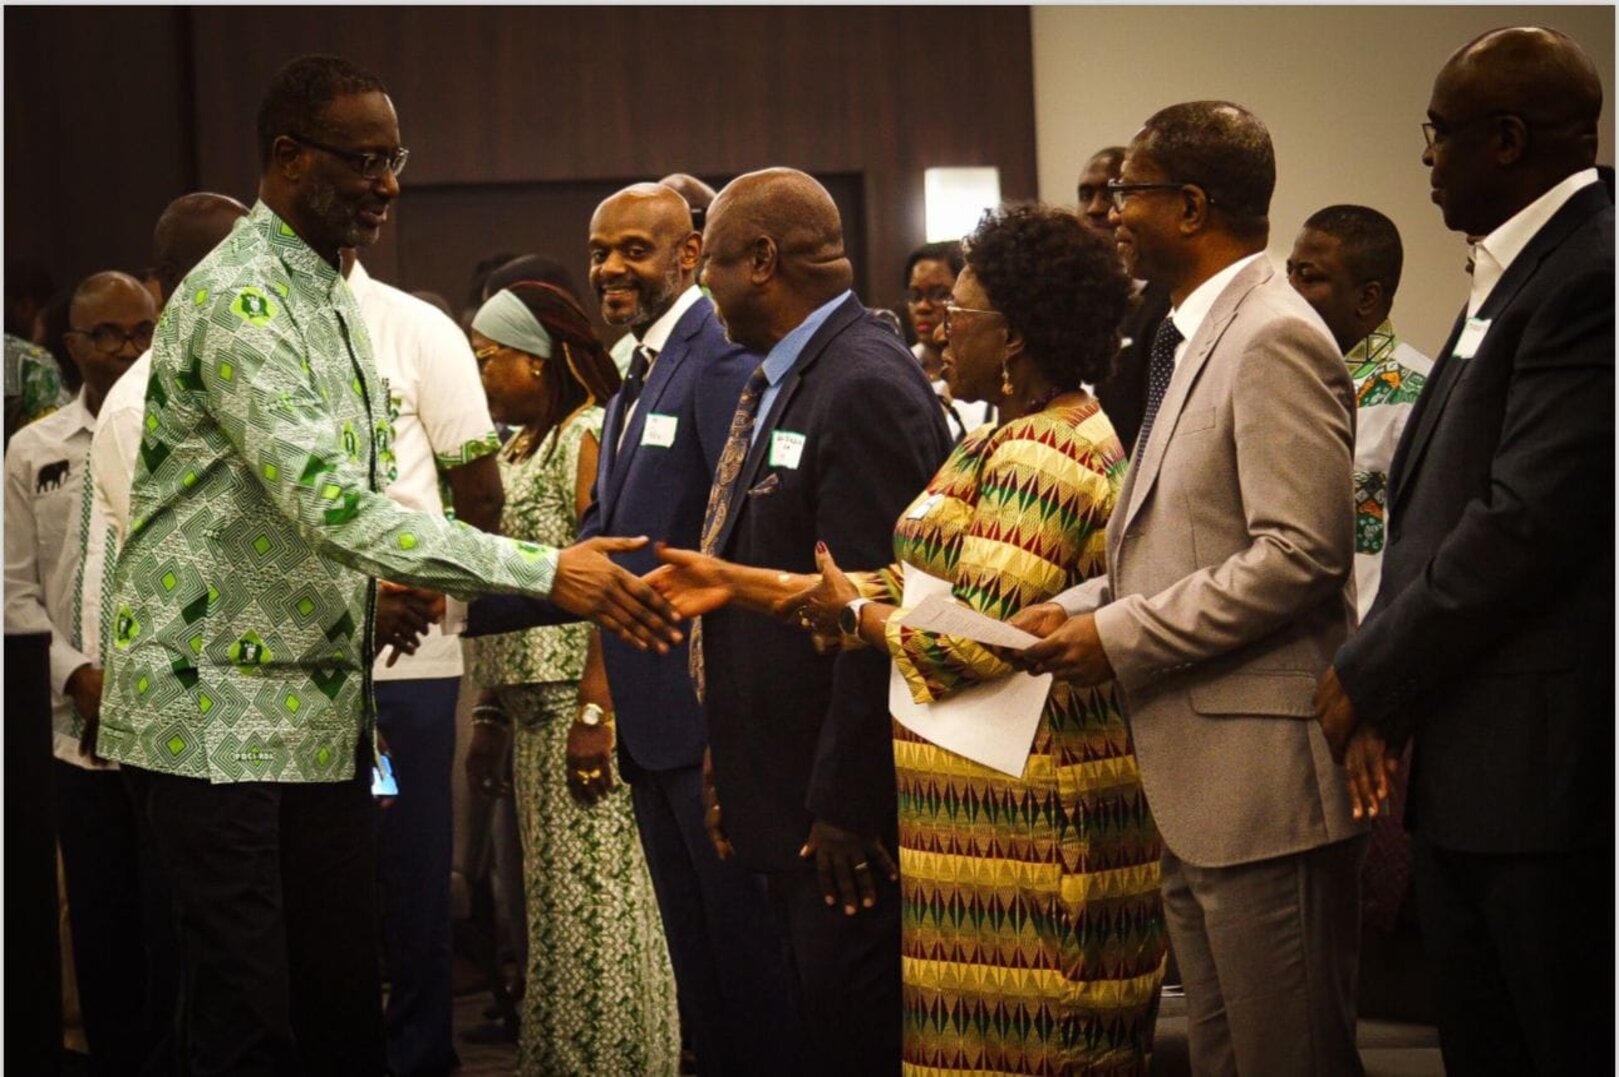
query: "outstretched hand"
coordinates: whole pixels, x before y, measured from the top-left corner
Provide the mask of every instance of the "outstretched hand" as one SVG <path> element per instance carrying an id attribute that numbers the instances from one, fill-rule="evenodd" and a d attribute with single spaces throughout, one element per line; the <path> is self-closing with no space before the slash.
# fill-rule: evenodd
<path id="1" fill-rule="evenodd" d="M 597 537 L 560 550 L 550 600 L 556 607 L 593 621 L 640 650 L 655 649 L 662 654 L 684 637 L 675 626 L 682 616 L 658 591 L 614 562 L 606 555 L 643 548 L 648 539 Z"/>
<path id="2" fill-rule="evenodd" d="M 723 564 L 719 559 L 694 551 L 674 548 L 660 542 L 655 548 L 656 555 L 665 563 L 641 578 L 684 617 L 696 617 L 727 605 L 735 596 L 734 588 L 724 576 Z"/>
<path id="3" fill-rule="evenodd" d="M 819 579 L 811 585 L 776 602 L 771 610 L 777 618 L 809 630 L 821 639 L 837 640 L 840 636 L 839 617 L 844 607 L 860 594 L 854 585 L 836 564 L 830 551 L 824 542 L 817 542 L 816 557 Z"/>

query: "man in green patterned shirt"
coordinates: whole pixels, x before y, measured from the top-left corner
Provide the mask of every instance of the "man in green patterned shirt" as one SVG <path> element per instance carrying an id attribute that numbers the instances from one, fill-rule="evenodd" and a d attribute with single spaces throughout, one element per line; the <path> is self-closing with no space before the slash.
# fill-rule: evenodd
<path id="1" fill-rule="evenodd" d="M 377 576 L 460 595 L 489 591 L 528 593 L 651 647 L 675 638 L 672 612 L 604 554 L 626 546 L 603 540 L 560 551 L 485 534 L 437 515 L 405 510 L 384 496 L 379 454 L 389 427 L 388 390 L 376 373 L 363 321 L 338 268 L 339 250 L 376 241 L 406 161 L 393 108 L 381 80 L 335 57 L 303 57 L 277 74 L 258 112 L 261 199 L 233 233 L 187 276 L 159 319 L 125 543 L 116 570 L 99 750 L 106 757 L 147 772 L 147 805 L 182 914 L 186 1069 L 193 1075 L 252 1072 L 382 1073 L 384 1067 L 375 914 L 374 811 L 367 784 L 375 722 L 371 683 Z"/>

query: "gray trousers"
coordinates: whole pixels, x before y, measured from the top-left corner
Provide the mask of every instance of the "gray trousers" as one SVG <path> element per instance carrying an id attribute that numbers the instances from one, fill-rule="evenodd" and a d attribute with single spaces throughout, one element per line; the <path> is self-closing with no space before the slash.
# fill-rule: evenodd
<path id="1" fill-rule="evenodd" d="M 1166 849 L 1162 866 L 1162 889 L 1166 920 L 1183 976 L 1187 1005 L 1189 1054 L 1194 1074 L 1293 1077 L 1360 1077 L 1363 1071 L 1355 1043 L 1356 983 L 1360 933 L 1359 874 L 1369 839 L 1362 836 L 1265 861 L 1215 868 L 1198 867 L 1180 860 Z"/>

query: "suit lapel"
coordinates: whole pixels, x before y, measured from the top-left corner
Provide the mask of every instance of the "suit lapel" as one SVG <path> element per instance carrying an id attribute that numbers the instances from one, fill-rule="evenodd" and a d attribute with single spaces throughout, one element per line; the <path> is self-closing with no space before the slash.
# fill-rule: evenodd
<path id="1" fill-rule="evenodd" d="M 1592 184 L 1575 193 L 1532 238 L 1495 285 L 1475 317 L 1490 322 L 1511 305 L 1525 285 L 1536 275 L 1542 262 L 1588 218 L 1611 204 L 1601 184 Z M 1390 478 L 1394 486 L 1390 500 L 1391 513 L 1408 483 L 1397 481 L 1418 466 L 1451 394 L 1469 365 L 1490 354 L 1491 342 L 1487 332 L 1471 359 L 1457 359 L 1453 353 L 1467 318 L 1465 305 L 1417 406 L 1407 433 L 1398 447 Z"/>
<path id="2" fill-rule="evenodd" d="M 724 551 L 731 532 L 744 506 L 745 492 L 753 486 L 754 479 L 768 455 L 771 435 L 799 388 L 803 375 L 817 360 L 834 338 L 865 312 L 857 297 L 852 296 L 832 313 L 806 344 L 793 366 L 781 382 L 768 414 L 756 419 L 755 429 L 757 433 L 731 493 L 731 503 L 716 546 L 717 550 Z"/>
<path id="3" fill-rule="evenodd" d="M 1239 273 L 1221 293 L 1191 341 L 1176 368 L 1153 423 L 1145 456 L 1137 462 L 1133 460 L 1122 495 L 1125 511 L 1121 535 L 1145 502 L 1158 476 L 1166 451 L 1192 386 L 1244 300 L 1252 290 L 1270 279 L 1274 271 L 1263 258 Z"/>
<path id="4" fill-rule="evenodd" d="M 656 409 L 680 365 L 689 354 L 689 342 L 702 326 L 707 311 L 702 300 L 683 316 L 658 356 L 640 394 L 634 414 L 619 446 L 614 446 L 607 474 L 607 487 L 612 493 L 611 500 L 604 500 L 603 515 L 605 523 L 611 524 L 612 510 L 617 505 L 619 492 L 627 476 L 632 459 L 639 450 L 647 416 Z M 621 410 L 621 394 L 615 396 L 614 405 Z"/>

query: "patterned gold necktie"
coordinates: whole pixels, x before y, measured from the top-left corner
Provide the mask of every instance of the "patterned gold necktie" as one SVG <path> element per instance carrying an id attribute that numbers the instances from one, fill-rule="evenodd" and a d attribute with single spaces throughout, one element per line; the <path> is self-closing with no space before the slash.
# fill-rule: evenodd
<path id="1" fill-rule="evenodd" d="M 740 396 L 710 491 L 701 537 L 700 550 L 705 555 L 717 555 L 718 541 L 728 517 L 734 488 L 750 450 L 759 401 L 769 381 L 762 363 L 753 373 Z M 697 618 L 692 625 L 688 657 L 690 673 L 699 701 L 705 698 L 706 682 L 703 649 L 702 618 Z"/>

